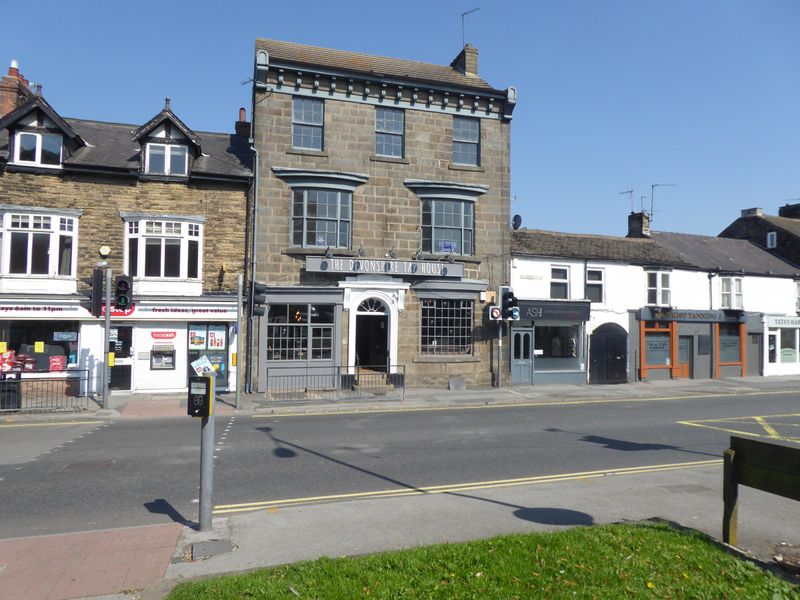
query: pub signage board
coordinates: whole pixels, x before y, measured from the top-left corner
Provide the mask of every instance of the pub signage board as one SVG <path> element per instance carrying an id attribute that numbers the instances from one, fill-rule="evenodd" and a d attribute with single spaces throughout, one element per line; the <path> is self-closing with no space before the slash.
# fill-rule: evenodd
<path id="1" fill-rule="evenodd" d="M 360 258 L 330 258 L 314 256 L 308 256 L 306 260 L 306 271 L 311 272 L 351 274 L 379 274 L 399 276 L 432 277 L 461 278 L 464 273 L 464 265 L 460 263 L 452 263 L 445 261 L 414 261 L 392 260 Z"/>

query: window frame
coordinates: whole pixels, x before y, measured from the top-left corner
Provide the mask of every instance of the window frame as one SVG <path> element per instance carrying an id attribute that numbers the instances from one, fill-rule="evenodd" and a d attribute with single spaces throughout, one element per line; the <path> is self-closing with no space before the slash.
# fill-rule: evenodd
<path id="1" fill-rule="evenodd" d="M 3 276 L 26 278 L 75 280 L 77 271 L 78 237 L 78 215 L 55 212 L 31 211 L 16 209 L 0 214 L 0 268 Z M 14 241 L 25 235 L 25 265 L 24 270 L 12 270 L 14 261 L 15 247 L 20 248 Z M 41 256 L 38 260 L 35 255 L 38 246 L 42 249 L 41 243 L 44 236 L 48 238 L 46 242 L 46 271 L 32 272 L 36 262 L 41 262 Z M 63 253 L 66 248 L 69 253 L 68 273 L 61 273 L 64 269 Z M 62 246 L 66 242 L 66 247 Z"/>
<path id="2" fill-rule="evenodd" d="M 324 132 L 325 110 L 325 104 L 323 99 L 317 98 L 310 98 L 303 96 L 292 96 L 292 117 L 291 148 L 298 150 L 315 151 L 322 152 L 325 148 Z M 318 123 L 313 120 L 309 121 L 305 120 L 309 112 L 302 108 L 298 111 L 298 104 L 307 103 L 320 106 L 320 115 Z M 319 131 L 319 147 L 302 145 L 303 137 L 302 128 L 306 128 L 312 132 Z M 312 117 L 316 111 L 311 111 Z"/>
<path id="3" fill-rule="evenodd" d="M 742 291 L 743 279 L 740 277 L 730 276 L 720 277 L 720 303 L 722 309 L 743 310 L 743 295 Z M 726 283 L 729 289 L 726 292 Z"/>
<path id="4" fill-rule="evenodd" d="M 124 272 L 137 280 L 203 282 L 204 233 L 204 223 L 198 220 L 170 216 L 151 215 L 125 219 Z M 166 240 L 178 240 L 178 276 L 165 275 L 169 258 L 167 248 L 176 244 L 168 244 Z M 147 274 L 148 266 L 148 246 L 155 247 L 151 240 L 160 240 L 159 249 L 159 275 Z M 196 264 L 190 266 L 190 257 L 196 254 Z M 175 231 L 177 225 L 180 232 Z M 130 243 L 135 240 L 135 244 Z"/>
<path id="5" fill-rule="evenodd" d="M 453 128 L 451 157 L 452 163 L 456 165 L 477 167 L 481 165 L 481 122 L 479 118 L 454 115 L 452 124 Z M 463 130 L 456 127 L 456 123 L 475 123 L 477 126 L 477 139 L 466 139 L 461 135 Z M 466 162 L 459 160 L 465 154 L 456 148 L 461 148 L 460 144 L 466 147 L 475 149 L 475 160 Z"/>
<path id="6" fill-rule="evenodd" d="M 419 354 L 425 356 L 474 356 L 474 343 L 473 326 L 475 305 L 474 300 L 421 298 L 420 305 Z M 457 341 L 456 343 L 442 344 L 437 343 L 441 340 Z M 444 306 L 445 303 L 452 303 L 454 306 Z"/>
<path id="7" fill-rule="evenodd" d="M 350 249 L 352 245 L 353 197 L 352 191 L 343 189 L 312 187 L 297 186 L 292 188 L 290 246 L 298 248 L 325 248 Z M 316 195 L 321 193 L 330 194 L 336 194 L 336 217 L 309 216 L 309 197 L 312 193 Z M 335 223 L 335 234 L 336 244 L 330 244 L 327 240 L 322 244 L 307 242 L 309 220 Z M 346 218 L 342 216 L 342 198 L 346 195 L 348 199 L 347 209 L 348 213 Z M 298 195 L 302 195 L 302 216 L 295 213 L 298 204 L 296 200 Z M 342 223 L 347 223 L 347 234 L 342 233 Z M 298 233 L 296 221 L 302 221 L 302 226 Z M 343 234 L 347 236 L 345 244 L 341 243 Z M 299 232 L 300 238 L 300 244 L 295 240 Z"/>
<path id="8" fill-rule="evenodd" d="M 647 282 L 646 280 L 647 305 L 660 306 L 671 306 L 671 273 L 668 271 L 650 270 L 652 271 L 645 271 Z M 656 283 L 655 287 L 650 285 L 650 281 L 651 275 L 655 277 Z M 651 289 L 655 294 L 655 301 L 650 301 L 651 293 Z M 664 285 L 664 277 L 667 277 L 667 286 Z M 666 301 L 664 301 L 664 295 L 666 292 Z"/>
<path id="9" fill-rule="evenodd" d="M 559 299 L 568 300 L 570 297 L 570 270 L 569 266 L 563 265 L 550 265 L 550 299 Z M 564 285 L 564 296 L 554 295 L 554 285 L 560 286 Z M 555 277 L 555 271 L 564 271 L 565 275 L 564 277 Z"/>
<path id="10" fill-rule="evenodd" d="M 766 249 L 773 249 L 777 247 L 777 231 L 769 231 L 766 235 Z"/>
<path id="11" fill-rule="evenodd" d="M 150 175 L 162 176 L 183 177 L 187 176 L 189 165 L 189 155 L 188 146 L 181 144 L 174 144 L 159 142 L 148 142 L 145 147 L 145 174 Z M 164 172 L 154 172 L 152 169 L 151 158 L 152 150 L 156 147 L 164 147 Z M 172 172 L 172 160 L 173 150 L 182 150 L 184 155 L 183 168 L 183 172 Z"/>
<path id="12" fill-rule="evenodd" d="M 15 132 L 14 141 L 14 164 L 54 169 L 59 169 L 62 167 L 63 155 L 63 134 L 51 132 L 39 132 L 23 130 Z M 42 153 L 45 138 L 58 138 L 59 142 L 59 154 L 57 163 L 46 163 L 42 162 Z M 27 135 L 36 138 L 36 144 L 34 152 L 35 157 L 32 161 L 21 159 L 20 154 L 22 146 L 21 137 Z"/>
<path id="13" fill-rule="evenodd" d="M 586 270 L 585 291 L 586 289 L 585 297 L 590 300 L 591 303 L 603 304 L 605 300 L 605 272 L 603 268 L 587 267 Z M 599 288 L 600 294 L 600 300 L 593 300 L 589 297 L 588 290 L 591 288 Z M 590 280 L 589 277 L 590 272 L 601 274 L 599 280 Z"/>
<path id="14" fill-rule="evenodd" d="M 475 201 L 449 197 L 428 196 L 421 198 L 420 211 L 420 232 L 421 238 L 420 242 L 422 251 L 434 255 L 475 256 Z M 448 206 L 456 206 L 460 206 L 460 225 L 436 224 L 437 214 L 437 208 L 442 209 Z M 459 247 L 459 252 L 436 249 L 438 242 L 455 241 L 450 238 L 442 238 L 436 235 L 437 231 L 460 231 Z M 449 213 L 440 213 L 439 218 L 443 219 Z M 465 223 L 468 217 L 471 223 L 468 227 Z M 467 244 L 470 251 L 465 251 Z M 428 212 L 430 217 L 425 219 Z M 469 211 L 465 210 L 469 205 Z"/>
<path id="15" fill-rule="evenodd" d="M 375 147 L 374 151 L 376 156 L 401 159 L 405 157 L 405 110 L 401 108 L 396 108 L 380 106 L 375 106 Z M 379 149 L 379 141 L 383 139 L 399 140 L 399 153 L 393 153 L 381 152 Z M 383 116 L 383 127 L 381 127 L 381 113 L 395 115 L 399 115 L 399 124 L 400 131 L 394 131 L 387 127 L 387 119 Z M 392 121 L 395 125 L 398 121 Z M 386 144 L 383 144 L 385 150 Z"/>
<path id="16" fill-rule="evenodd" d="M 337 328 L 335 304 L 329 303 L 299 302 L 269 303 L 265 317 L 266 321 L 265 349 L 268 362 L 307 361 L 329 362 L 334 359 L 335 353 L 334 342 Z M 277 307 L 284 307 L 286 320 L 274 320 Z M 330 315 L 328 320 L 314 320 L 314 315 Z M 292 318 L 293 309 L 300 318 Z"/>

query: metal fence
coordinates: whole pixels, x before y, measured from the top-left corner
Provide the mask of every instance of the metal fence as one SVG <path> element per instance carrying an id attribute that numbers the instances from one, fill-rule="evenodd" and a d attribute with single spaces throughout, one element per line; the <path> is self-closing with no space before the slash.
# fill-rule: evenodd
<path id="1" fill-rule="evenodd" d="M 12 372 L 0 374 L 0 413 L 15 412 L 33 412 L 84 411 L 89 409 L 89 370 L 70 370 L 56 374 L 49 372 Z"/>
<path id="2" fill-rule="evenodd" d="M 267 369 L 267 379 L 268 385 L 265 397 L 266 401 L 329 401 L 381 399 L 403 400 L 405 387 L 405 365 L 387 367 L 381 366 L 372 367 L 366 366 L 353 367 L 341 366 L 313 367 L 271 367 Z"/>

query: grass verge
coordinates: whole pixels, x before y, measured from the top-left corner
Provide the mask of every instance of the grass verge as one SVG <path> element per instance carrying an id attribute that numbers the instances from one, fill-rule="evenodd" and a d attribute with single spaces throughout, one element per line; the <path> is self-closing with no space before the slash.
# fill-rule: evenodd
<path id="1" fill-rule="evenodd" d="M 560 599 L 663 598 L 776 600 L 800 598 L 798 588 L 718 548 L 704 534 L 678 531 L 666 525 L 608 525 L 545 533 L 505 536 L 462 544 L 446 544 L 352 558 L 324 559 L 178 585 L 169 596 L 169 600 L 225 599 L 424 599 Z"/>

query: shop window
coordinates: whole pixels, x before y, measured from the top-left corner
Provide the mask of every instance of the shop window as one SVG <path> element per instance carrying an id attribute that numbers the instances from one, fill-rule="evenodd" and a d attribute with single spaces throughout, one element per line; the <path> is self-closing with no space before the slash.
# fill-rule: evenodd
<path id="1" fill-rule="evenodd" d="M 604 271 L 601 269 L 587 269 L 586 274 L 585 293 L 587 299 L 594 303 L 602 303 L 604 298 Z"/>
<path id="2" fill-rule="evenodd" d="M 474 225 L 473 202 L 467 201 L 444 199 L 426 199 L 422 199 L 422 250 L 429 253 L 440 254 L 474 255 Z"/>
<path id="3" fill-rule="evenodd" d="M 350 248 L 351 216 L 352 194 L 346 191 L 319 189 L 304 189 L 294 188 L 293 196 L 292 225 L 293 223 L 292 245 L 302 247 L 313 247 Z"/>
<path id="4" fill-rule="evenodd" d="M 646 366 L 671 366 L 671 337 L 669 332 L 645 332 L 645 344 L 644 353 Z"/>
<path id="5" fill-rule="evenodd" d="M 453 116 L 453 137 L 452 160 L 454 164 L 477 166 L 480 164 L 480 123 L 479 119 L 465 117 Z"/>
<path id="6" fill-rule="evenodd" d="M 670 285 L 670 273 L 664 272 L 647 272 L 647 304 L 651 305 L 666 306 L 670 306 L 671 302 Z"/>
<path id="7" fill-rule="evenodd" d="M 569 296 L 569 269 L 566 267 L 551 267 L 550 296 L 551 299 L 567 299 Z"/>
<path id="8" fill-rule="evenodd" d="M 6 273 L 14 275 L 27 275 L 51 277 L 75 277 L 76 259 L 75 253 L 77 230 L 77 219 L 58 215 L 7 213 L 0 217 L 0 240 L 2 244 L 2 256 L 8 256 L 8 263 L 4 267 Z"/>
<path id="9" fill-rule="evenodd" d="M 324 100 L 296 97 L 293 99 L 292 144 L 293 148 L 315 150 L 319 151 L 323 150 L 324 116 Z"/>
<path id="10" fill-rule="evenodd" d="M 148 219 L 128 220 L 126 230 L 127 274 L 139 278 L 164 278 L 198 280 L 201 276 L 201 257 L 202 227 L 200 223 L 166 220 Z"/>
<path id="11" fill-rule="evenodd" d="M 738 277 L 721 277 L 721 307 L 724 309 L 743 309 L 742 278 Z"/>
<path id="12" fill-rule="evenodd" d="M 798 362 L 798 329 L 783 328 L 779 330 L 780 334 L 780 363 L 794 363 Z"/>
<path id="13" fill-rule="evenodd" d="M 0 370 L 5 371 L 15 370 L 37 372 L 62 371 L 78 367 L 78 323 L 70 321 L 7 321 L 0 323 L 0 343 L 3 347 L 0 357 Z"/>
<path id="14" fill-rule="evenodd" d="M 740 334 L 740 329 L 738 324 L 720 324 L 719 329 L 719 361 L 721 364 L 726 363 L 741 363 L 740 345 L 741 343 Z"/>
<path id="15" fill-rule="evenodd" d="M 777 348 L 778 338 L 777 334 L 768 334 L 768 363 L 774 364 L 778 362 L 778 355 Z"/>
<path id="16" fill-rule="evenodd" d="M 333 356 L 333 343 L 335 330 L 334 315 L 334 304 L 270 304 L 268 308 L 267 345 L 267 357 L 269 361 L 313 360 L 330 360 Z"/>
<path id="17" fill-rule="evenodd" d="M 420 353 L 426 355 L 471 355 L 473 351 L 473 302 L 469 300 L 461 300 L 423 299 L 421 310 L 421 324 Z"/>
<path id="18" fill-rule="evenodd" d="M 42 166 L 52 168 L 61 166 L 62 150 L 62 136 L 58 134 L 25 132 L 20 132 L 16 134 L 15 143 L 14 161 L 16 164 Z"/>
<path id="19" fill-rule="evenodd" d="M 146 153 L 145 170 L 146 174 L 159 175 L 184 176 L 187 174 L 188 155 L 188 147 L 181 145 L 149 143 L 146 147 Z"/>
<path id="20" fill-rule="evenodd" d="M 380 107 L 376 107 L 375 140 L 375 154 L 381 156 L 386 156 L 396 158 L 402 158 L 404 153 L 404 111 L 400 109 Z"/>
<path id="21" fill-rule="evenodd" d="M 553 326 L 536 326 L 534 332 L 534 345 L 535 367 L 536 371 L 575 369 L 579 369 L 579 343 L 581 328 L 577 325 L 555 325 Z"/>

